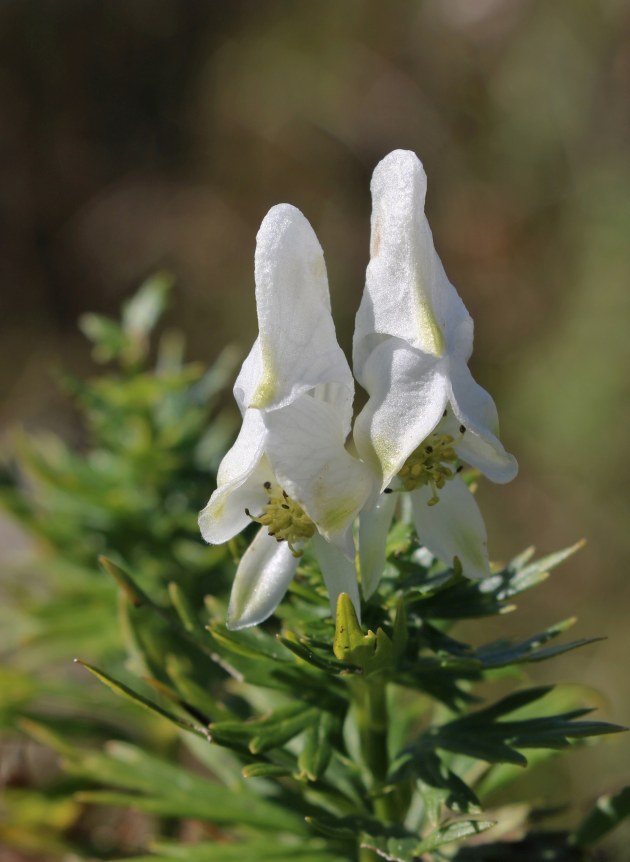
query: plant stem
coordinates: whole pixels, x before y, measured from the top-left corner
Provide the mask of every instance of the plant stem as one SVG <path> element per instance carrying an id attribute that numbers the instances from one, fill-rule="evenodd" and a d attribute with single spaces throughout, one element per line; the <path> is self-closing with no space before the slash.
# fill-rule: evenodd
<path id="1" fill-rule="evenodd" d="M 375 674 L 366 678 L 357 676 L 351 682 L 353 697 L 355 719 L 359 733 L 360 746 L 363 762 L 370 773 L 369 790 L 375 818 L 384 824 L 400 824 L 404 821 L 411 798 L 411 788 L 405 783 L 400 783 L 391 788 L 388 778 L 390 765 L 388 747 L 389 723 L 389 713 L 387 699 L 387 684 L 385 676 Z M 358 848 L 358 862 L 378 862 L 380 857 L 372 850 L 365 848 Z"/>
<path id="2" fill-rule="evenodd" d="M 373 676 L 367 679 L 357 678 L 355 682 L 354 691 L 356 714 L 363 760 L 371 774 L 371 783 L 370 790 L 373 796 L 374 813 L 382 822 L 400 822 L 404 813 L 400 808 L 395 794 L 382 792 L 386 786 L 389 766 L 388 747 L 388 733 L 389 721 L 386 694 L 386 683 L 383 677 Z"/>
<path id="3" fill-rule="evenodd" d="M 397 794 L 383 792 L 386 786 L 389 766 L 388 745 L 388 734 L 389 720 L 386 693 L 386 683 L 383 677 L 377 675 L 366 678 L 356 678 L 353 682 L 353 693 L 363 762 L 371 773 L 370 790 L 372 797 L 374 814 L 381 823 L 401 822 L 404 813 L 398 804 Z M 359 862 L 375 862 L 379 858 L 373 851 L 366 848 L 359 848 Z"/>

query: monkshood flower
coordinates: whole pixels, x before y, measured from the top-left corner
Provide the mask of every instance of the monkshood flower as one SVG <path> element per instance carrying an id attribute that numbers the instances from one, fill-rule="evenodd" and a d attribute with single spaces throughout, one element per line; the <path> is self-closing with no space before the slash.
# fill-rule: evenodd
<path id="1" fill-rule="evenodd" d="M 323 253 L 310 224 L 298 209 L 285 204 L 272 208 L 263 221 L 256 240 L 255 275 L 259 334 L 235 382 L 234 394 L 244 420 L 237 440 L 218 468 L 218 486 L 198 519 L 204 540 L 214 544 L 226 542 L 253 521 L 262 526 L 238 565 L 229 605 L 228 625 L 235 629 L 260 623 L 275 610 L 293 577 L 304 545 L 310 541 L 320 564 L 334 613 L 338 593 L 348 592 L 359 610 L 352 523 L 371 491 L 373 480 L 368 469 L 344 449 L 351 425 L 354 384 L 349 365 L 336 340 Z"/>
<path id="2" fill-rule="evenodd" d="M 467 364 L 473 345 L 473 321 L 446 275 L 436 251 L 424 209 L 427 175 L 414 153 L 397 149 L 378 164 L 372 179 L 371 259 L 367 269 L 365 289 L 356 320 L 353 355 L 355 375 L 370 397 L 355 423 L 354 437 L 359 455 L 378 472 L 382 493 L 375 505 L 362 512 L 359 543 L 363 591 L 367 597 L 374 591 L 383 568 L 385 539 L 399 492 L 409 492 L 414 521 L 421 541 L 436 557 L 449 564 L 457 557 L 466 576 L 480 579 L 489 573 L 485 526 L 476 502 L 459 474 L 463 461 L 477 468 L 495 482 L 507 482 L 517 474 L 517 464 L 498 440 L 498 414 L 491 396 L 474 381 Z"/>

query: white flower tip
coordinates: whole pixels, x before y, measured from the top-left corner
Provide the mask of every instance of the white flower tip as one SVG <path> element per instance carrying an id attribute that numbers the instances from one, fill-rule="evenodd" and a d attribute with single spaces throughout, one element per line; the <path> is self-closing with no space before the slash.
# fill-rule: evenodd
<path id="1" fill-rule="evenodd" d="M 507 457 L 503 475 L 499 483 L 501 484 L 510 482 L 517 476 L 519 468 L 518 467 L 518 463 L 516 459 L 513 455 L 506 453 Z"/>
<path id="2" fill-rule="evenodd" d="M 323 252 L 312 227 L 301 211 L 291 204 L 283 203 L 272 207 L 264 217 L 257 235 L 256 262 L 257 268 L 266 263 L 271 263 L 275 268 L 293 260 L 300 260 L 301 255 L 321 257 L 323 265 Z"/>
<path id="3" fill-rule="evenodd" d="M 198 519 L 198 523 L 201 535 L 205 542 L 209 544 L 221 544 L 225 539 L 221 530 L 221 522 L 224 516 L 225 505 L 226 499 L 225 495 L 215 491 L 206 506 L 199 512 Z"/>
<path id="4" fill-rule="evenodd" d="M 210 512 L 209 514 L 207 505 L 199 514 L 198 519 L 198 524 L 202 537 L 207 543 L 211 543 L 209 536 L 210 535 L 211 517 Z"/>
<path id="5" fill-rule="evenodd" d="M 386 204 L 390 202 L 399 202 L 401 198 L 411 200 L 416 208 L 423 212 L 427 186 L 427 178 L 423 165 L 414 152 L 400 149 L 392 152 L 379 162 L 373 173 L 371 184 L 373 200 Z"/>
<path id="6" fill-rule="evenodd" d="M 503 450 L 500 454 L 495 463 L 490 462 L 481 468 L 483 473 L 492 481 L 498 484 L 506 484 L 512 481 L 518 475 L 518 463 L 515 457 L 509 453 Z"/>

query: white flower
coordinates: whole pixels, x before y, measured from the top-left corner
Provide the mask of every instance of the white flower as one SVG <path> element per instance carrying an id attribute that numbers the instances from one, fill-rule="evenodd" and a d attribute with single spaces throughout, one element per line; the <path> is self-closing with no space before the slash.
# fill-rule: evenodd
<path id="1" fill-rule="evenodd" d="M 371 187 L 373 202 L 370 262 L 367 271 L 365 289 L 356 320 L 353 355 L 355 376 L 370 397 L 355 423 L 354 437 L 359 455 L 379 473 L 382 491 L 394 490 L 361 515 L 360 553 L 363 587 L 366 597 L 376 588 L 384 563 L 384 541 L 399 491 L 410 491 L 414 520 L 420 539 L 437 557 L 450 564 L 457 556 L 467 577 L 482 578 L 489 572 L 485 527 L 475 500 L 457 473 L 461 460 L 475 466 L 494 482 L 507 482 L 517 474 L 516 460 L 505 451 L 498 438 L 498 417 L 492 397 L 474 381 L 467 365 L 473 346 L 473 323 L 454 287 L 449 282 L 435 248 L 424 210 L 426 174 L 414 153 L 398 149 L 383 159 L 374 172 Z"/>
<path id="2" fill-rule="evenodd" d="M 239 564 L 230 599 L 227 625 L 236 629 L 260 623 L 275 610 L 293 577 L 303 545 L 312 540 L 330 596 L 334 613 L 338 593 L 348 592 L 359 610 L 351 524 L 372 489 L 370 470 L 344 449 L 351 425 L 354 382 L 345 357 L 336 340 L 323 253 L 313 230 L 300 211 L 286 204 L 273 207 L 264 219 L 257 237 L 255 273 L 259 335 L 236 380 L 234 393 L 244 420 L 237 440 L 220 465 L 217 488 L 198 519 L 204 540 L 216 544 L 229 540 L 253 520 L 262 526 Z"/>

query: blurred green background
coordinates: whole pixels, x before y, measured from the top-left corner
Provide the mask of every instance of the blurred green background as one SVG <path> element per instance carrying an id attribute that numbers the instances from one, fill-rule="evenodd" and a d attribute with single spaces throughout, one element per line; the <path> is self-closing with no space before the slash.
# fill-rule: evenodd
<path id="1" fill-rule="evenodd" d="M 502 631 L 524 635 L 574 613 L 580 617 L 575 636 L 607 634 L 610 639 L 539 670 L 538 680 L 583 682 L 604 693 L 602 717 L 630 723 L 628 672 L 630 588 L 627 577 L 630 459 L 626 442 L 629 415 L 630 135 L 630 7 L 626 0 L 379 0 L 207 0 L 129 0 L 118 2 L 4 0 L 0 6 L 0 262 L 2 281 L 0 328 L 0 407 L 5 448 L 11 427 L 48 428 L 77 439 L 75 418 L 51 382 L 50 368 L 61 365 L 82 376 L 94 370 L 75 319 L 86 310 L 112 314 L 147 274 L 166 266 L 178 279 L 167 325 L 186 331 L 192 357 L 210 363 L 228 342 L 247 350 L 256 333 L 253 293 L 253 256 L 257 226 L 271 205 L 286 200 L 298 206 L 312 223 L 325 251 L 340 342 L 348 353 L 368 255 L 371 170 L 388 151 L 400 147 L 416 150 L 429 175 L 428 214 L 445 267 L 477 323 L 473 372 L 498 402 L 504 443 L 520 459 L 521 475 L 508 488 L 484 484 L 480 491 L 494 557 L 504 559 L 532 542 L 544 553 L 588 537 L 587 547 L 513 616 L 502 619 Z M 553 775 L 561 797 L 570 798 L 573 779 L 585 797 L 616 788 L 630 774 L 630 740 L 615 739 L 566 759 Z M 10 524 L 0 524 L 4 561 L 23 553 L 23 540 Z"/>

